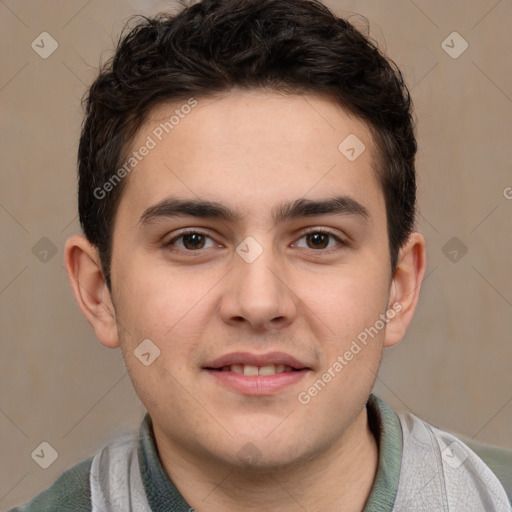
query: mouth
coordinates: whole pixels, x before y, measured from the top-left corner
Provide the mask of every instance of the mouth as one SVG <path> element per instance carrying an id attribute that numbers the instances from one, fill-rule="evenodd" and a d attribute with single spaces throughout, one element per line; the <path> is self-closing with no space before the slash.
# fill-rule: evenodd
<path id="1" fill-rule="evenodd" d="M 221 368 L 205 368 L 214 371 L 231 372 L 236 374 L 248 376 L 266 376 L 295 371 L 302 371 L 299 369 L 295 369 L 287 365 L 280 364 L 276 365 L 268 365 L 260 367 L 248 364 L 234 364 L 232 365 L 226 365 Z"/>
<path id="2" fill-rule="evenodd" d="M 288 354 L 277 352 L 262 354 L 239 352 L 225 355 L 206 364 L 203 368 L 210 376 L 223 386 L 242 394 L 265 396 L 272 395 L 283 389 L 296 383 L 304 377 L 312 368 Z"/>

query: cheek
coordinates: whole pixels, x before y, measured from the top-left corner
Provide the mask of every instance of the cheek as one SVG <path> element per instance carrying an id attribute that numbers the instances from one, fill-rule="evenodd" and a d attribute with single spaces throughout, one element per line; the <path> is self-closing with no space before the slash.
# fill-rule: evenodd
<path id="1" fill-rule="evenodd" d="M 181 324 L 189 324 L 194 316 L 198 311 L 196 307 L 207 294 L 211 286 L 208 279 L 199 279 L 189 272 L 181 272 L 174 270 L 164 263 L 155 263 L 154 259 L 133 257 L 129 263 L 118 265 L 120 277 L 116 295 L 119 299 L 121 320 L 131 327 L 128 331 L 147 337 L 153 336 L 158 339 L 163 341 L 179 328 Z"/>
<path id="2" fill-rule="evenodd" d="M 346 342 L 348 338 L 353 338 L 363 330 L 373 325 L 386 310 L 389 291 L 389 280 L 383 277 L 383 272 L 372 268 L 368 265 L 361 265 L 360 268 L 353 266 L 349 268 L 340 267 L 337 271 L 321 277 L 317 277 L 314 281 L 303 281 L 301 296 L 306 297 L 304 301 L 312 313 L 322 320 L 325 330 L 325 335 L 330 338 L 336 338 L 341 343 Z"/>
<path id="3" fill-rule="evenodd" d="M 322 400 L 328 410 L 335 411 L 349 399 L 355 402 L 364 401 L 372 387 L 381 361 L 386 323 L 380 318 L 386 312 L 389 284 L 381 270 L 367 265 L 363 269 L 353 268 L 344 275 L 333 281 L 327 293 L 324 294 L 325 313 L 330 328 L 326 335 L 331 342 L 324 344 L 326 358 L 319 379 L 330 382 Z M 351 397 L 347 397 L 345 391 L 350 388 Z"/>
<path id="4" fill-rule="evenodd" d="M 320 415 L 335 430 L 347 420 L 347 411 L 360 411 L 373 387 L 383 353 L 383 343 L 386 325 L 380 318 L 386 311 L 388 292 L 387 281 L 382 279 L 382 274 L 370 272 L 359 272 L 354 268 L 344 276 L 342 272 L 336 277 L 326 280 L 323 287 L 310 288 L 310 292 L 308 306 L 322 322 L 316 322 L 320 329 L 316 334 L 321 351 L 320 367 L 312 380 L 300 390 L 302 394 L 297 398 L 301 404 L 305 404 L 311 414 Z"/>
<path id="5" fill-rule="evenodd" d="M 150 379 L 139 383 L 144 388 L 150 382 L 160 379 L 172 386 L 173 380 L 167 372 L 179 379 L 195 368 L 195 362 L 206 323 L 214 312 L 214 306 L 211 302 L 209 293 L 217 280 L 214 275 L 211 280 L 204 277 L 200 279 L 186 274 L 173 271 L 163 265 L 153 264 L 139 267 L 150 270 L 145 271 L 135 270 L 136 264 L 130 269 L 123 269 L 124 277 L 118 288 L 119 305 L 118 323 L 122 332 L 121 345 L 127 366 L 131 366 L 135 373 L 134 378 Z M 154 364 L 156 372 L 145 372 L 146 368 L 134 357 L 134 351 L 146 338 L 154 342 L 160 353 Z"/>
<path id="6" fill-rule="evenodd" d="M 182 293 L 174 286 L 167 286 L 162 280 L 157 287 L 154 282 L 149 279 L 141 283 L 134 284 L 133 280 L 124 284 L 133 294 L 125 296 L 125 306 L 119 320 L 123 332 L 120 338 L 124 361 L 137 394 L 148 410 L 157 411 L 176 401 L 176 396 L 180 396 L 181 407 L 187 407 L 188 395 L 183 394 L 183 383 L 187 382 L 187 390 L 194 391 L 191 376 L 197 369 L 195 362 L 200 345 L 202 331 L 199 316 L 205 315 L 204 306 L 197 294 L 192 292 Z M 149 352 L 151 361 L 149 365 L 144 364 L 141 354 Z M 146 339 L 151 341 L 148 348 Z M 144 352 L 140 350 L 144 342 Z"/>

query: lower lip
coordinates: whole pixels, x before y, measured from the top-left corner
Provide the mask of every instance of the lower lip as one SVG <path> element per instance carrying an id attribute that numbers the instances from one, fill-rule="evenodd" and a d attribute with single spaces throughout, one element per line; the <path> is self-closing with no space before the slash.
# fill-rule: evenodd
<path id="1" fill-rule="evenodd" d="M 238 392 L 246 395 L 259 396 L 271 395 L 300 381 L 308 372 L 308 370 L 301 370 L 289 372 L 284 372 L 272 375 L 247 376 L 229 371 L 204 370 L 223 385 Z"/>

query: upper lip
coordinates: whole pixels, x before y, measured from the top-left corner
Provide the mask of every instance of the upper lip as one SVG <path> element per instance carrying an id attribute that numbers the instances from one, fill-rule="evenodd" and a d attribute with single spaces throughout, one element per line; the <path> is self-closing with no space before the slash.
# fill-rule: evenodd
<path id="1" fill-rule="evenodd" d="M 215 369 L 233 365 L 248 365 L 260 367 L 275 365 L 285 365 L 297 370 L 302 369 L 309 369 L 308 365 L 302 362 L 296 358 L 288 354 L 281 352 L 272 352 L 264 354 L 256 354 L 248 352 L 235 352 L 226 354 L 206 363 L 203 368 Z"/>

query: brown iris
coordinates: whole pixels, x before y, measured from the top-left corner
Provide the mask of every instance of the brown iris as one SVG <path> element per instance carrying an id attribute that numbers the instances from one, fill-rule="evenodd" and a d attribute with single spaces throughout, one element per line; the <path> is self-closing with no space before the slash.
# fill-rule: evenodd
<path id="1" fill-rule="evenodd" d="M 191 250 L 204 248 L 205 240 L 205 236 L 201 234 L 197 233 L 191 233 L 182 235 L 183 239 L 183 244 L 186 248 Z"/>
<path id="2" fill-rule="evenodd" d="M 313 245 L 312 249 L 313 248 L 318 248 L 322 249 L 326 247 L 328 245 L 329 239 L 329 235 L 324 233 L 316 232 L 318 233 L 313 233 L 306 235 L 306 239 L 309 247 L 310 243 L 310 241 Z"/>

